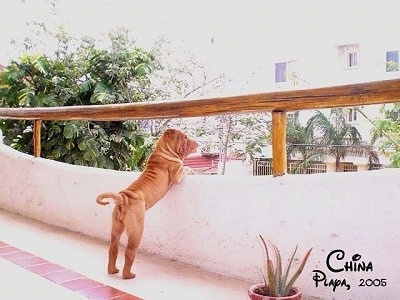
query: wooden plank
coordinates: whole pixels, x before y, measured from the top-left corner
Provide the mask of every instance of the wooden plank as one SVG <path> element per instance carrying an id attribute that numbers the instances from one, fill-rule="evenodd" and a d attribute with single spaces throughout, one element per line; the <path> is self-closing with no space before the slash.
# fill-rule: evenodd
<path id="1" fill-rule="evenodd" d="M 0 119 L 19 119 L 66 120 L 117 120 L 140 119 L 179 118 L 239 113 L 286 111 L 367 105 L 398 102 L 400 98 L 400 79 L 389 80 L 357 84 L 304 90 L 286 91 L 227 97 L 207 99 L 140 103 L 84 106 L 35 108 L 0 108 Z"/>
<path id="2" fill-rule="evenodd" d="M 35 120 L 34 121 L 33 139 L 34 147 L 34 156 L 36 157 L 40 157 L 41 155 L 41 126 L 42 120 L 38 119 L 37 119 Z"/>
<path id="3" fill-rule="evenodd" d="M 285 175 L 287 168 L 286 145 L 286 113 L 282 111 L 273 111 L 272 114 L 272 151 L 273 161 L 272 159 L 273 167 L 273 177 Z"/>

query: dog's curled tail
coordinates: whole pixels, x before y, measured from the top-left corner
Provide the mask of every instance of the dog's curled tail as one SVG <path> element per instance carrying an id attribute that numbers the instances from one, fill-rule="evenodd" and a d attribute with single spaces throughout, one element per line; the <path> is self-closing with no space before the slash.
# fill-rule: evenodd
<path id="1" fill-rule="evenodd" d="M 118 204 L 123 203 L 123 199 L 121 195 L 116 193 L 111 192 L 107 192 L 99 195 L 96 199 L 96 201 L 98 204 L 105 205 L 109 204 L 111 202 L 105 201 L 102 200 L 104 199 L 114 199 Z"/>

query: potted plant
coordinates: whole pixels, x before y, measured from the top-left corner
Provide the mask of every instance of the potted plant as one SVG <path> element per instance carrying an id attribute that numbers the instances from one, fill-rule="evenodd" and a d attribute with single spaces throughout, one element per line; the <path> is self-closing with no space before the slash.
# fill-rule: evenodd
<path id="1" fill-rule="evenodd" d="M 294 250 L 284 271 L 283 270 L 282 260 L 280 252 L 276 245 L 269 240 L 264 239 L 261 234 L 259 236 L 263 245 L 265 257 L 265 272 L 261 272 L 263 277 L 263 283 L 253 285 L 249 288 L 248 293 L 250 300 L 302 300 L 302 293 L 300 289 L 293 286 L 295 282 L 303 270 L 313 248 L 309 249 L 302 260 L 296 271 L 290 276 L 290 271 L 293 266 L 293 264 L 298 247 L 297 245 Z M 272 250 L 271 256 L 270 253 L 268 243 Z M 275 257 L 275 264 L 272 259 L 272 258 L 273 254 Z"/>

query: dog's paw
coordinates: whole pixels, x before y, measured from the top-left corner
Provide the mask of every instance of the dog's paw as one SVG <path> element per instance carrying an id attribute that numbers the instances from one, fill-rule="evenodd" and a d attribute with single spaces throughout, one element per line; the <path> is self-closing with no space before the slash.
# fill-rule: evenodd
<path id="1" fill-rule="evenodd" d="M 130 272 L 127 274 L 123 274 L 122 278 L 125 279 L 132 279 L 136 277 L 136 274 Z"/>
<path id="2" fill-rule="evenodd" d="M 108 274 L 115 274 L 119 272 L 119 269 L 115 267 L 109 267 L 108 270 Z"/>

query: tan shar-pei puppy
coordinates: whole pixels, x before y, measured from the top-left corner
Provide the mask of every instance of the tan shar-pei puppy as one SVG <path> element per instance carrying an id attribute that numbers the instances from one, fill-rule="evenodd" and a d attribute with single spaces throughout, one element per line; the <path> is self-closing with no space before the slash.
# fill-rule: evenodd
<path id="1" fill-rule="evenodd" d="M 119 245 L 121 236 L 125 229 L 128 237 L 128 242 L 125 254 L 125 262 L 122 275 L 123 279 L 132 279 L 136 275 L 131 270 L 143 233 L 145 211 L 157 203 L 167 192 L 173 184 L 179 184 L 183 179 L 185 175 L 193 171 L 189 168 L 183 166 L 183 160 L 190 154 L 195 152 L 198 146 L 197 142 L 191 139 L 184 133 L 176 129 L 167 129 L 158 141 L 154 150 L 148 159 L 146 167 L 142 174 L 130 185 L 125 189 L 117 193 L 108 192 L 100 194 L 96 199 L 97 203 L 104 205 L 110 204 L 102 199 L 110 198 L 115 200 L 115 206 L 112 215 L 112 219 L 111 240 L 109 250 L 108 273 L 112 274 L 120 272 L 116 266 Z"/>

